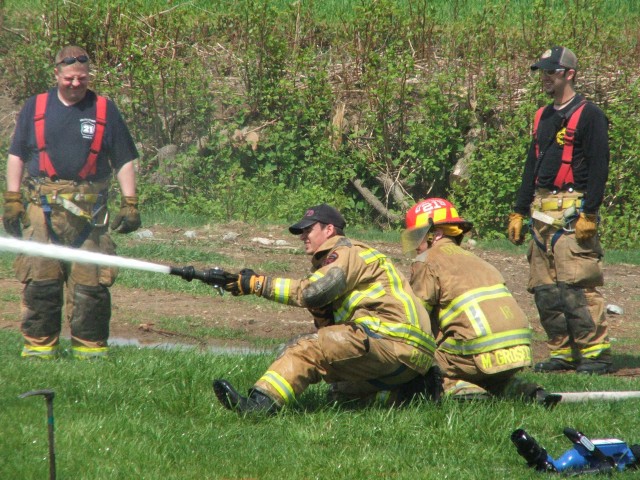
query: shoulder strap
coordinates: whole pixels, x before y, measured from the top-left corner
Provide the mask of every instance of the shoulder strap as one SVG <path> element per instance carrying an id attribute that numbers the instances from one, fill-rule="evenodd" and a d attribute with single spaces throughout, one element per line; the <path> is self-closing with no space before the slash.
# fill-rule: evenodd
<path id="1" fill-rule="evenodd" d="M 39 171 L 51 178 L 55 176 L 56 172 L 53 166 L 49 156 L 46 151 L 45 128 L 45 114 L 48 98 L 48 92 L 37 94 L 34 118 L 34 127 L 37 147 L 39 152 Z"/>
<path id="2" fill-rule="evenodd" d="M 568 120 L 564 138 L 564 142 L 563 151 L 561 159 L 561 165 L 553 185 L 560 189 L 567 184 L 572 184 L 574 180 L 572 166 L 573 153 L 576 129 L 581 115 L 587 102 L 583 100 L 572 108 L 565 116 Z"/>
<path id="3" fill-rule="evenodd" d="M 102 141 L 106 124 L 107 110 L 107 100 L 105 97 L 97 95 L 96 102 L 96 108 L 95 131 L 87 160 L 83 168 L 79 173 L 79 178 L 84 179 L 88 176 L 96 173 L 96 166 L 98 154 L 99 154 L 102 147 Z"/>
<path id="4" fill-rule="evenodd" d="M 537 140 L 537 132 L 541 117 L 546 107 L 540 107 L 537 111 L 535 115 L 532 134 L 535 141 L 536 158 L 538 157 L 540 152 L 540 148 L 539 144 Z"/>
<path id="5" fill-rule="evenodd" d="M 37 96 L 34 118 L 34 123 L 36 142 L 39 153 L 39 171 L 50 178 L 56 177 L 56 171 L 46 150 L 45 129 L 45 115 L 48 97 L 48 91 Z M 96 125 L 94 135 L 85 164 L 78 175 L 80 179 L 85 179 L 87 176 L 95 174 L 97 158 L 102 146 L 102 141 L 106 124 L 107 110 L 107 99 L 101 96 L 97 96 L 96 103 Z"/>

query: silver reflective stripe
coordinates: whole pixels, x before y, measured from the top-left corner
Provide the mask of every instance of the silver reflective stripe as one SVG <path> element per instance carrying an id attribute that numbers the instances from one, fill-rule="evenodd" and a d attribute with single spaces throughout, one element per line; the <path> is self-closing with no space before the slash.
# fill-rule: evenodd
<path id="1" fill-rule="evenodd" d="M 470 340 L 456 340 L 452 338 L 447 338 L 439 346 L 442 350 L 451 353 L 465 355 L 472 355 L 514 346 L 531 343 L 531 329 L 517 329 Z"/>

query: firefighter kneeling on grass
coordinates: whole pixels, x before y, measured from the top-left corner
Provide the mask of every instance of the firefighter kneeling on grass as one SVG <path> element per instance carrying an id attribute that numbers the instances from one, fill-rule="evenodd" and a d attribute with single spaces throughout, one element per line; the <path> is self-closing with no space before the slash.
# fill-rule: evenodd
<path id="1" fill-rule="evenodd" d="M 305 253 L 311 256 L 312 274 L 301 280 L 266 277 L 247 270 L 240 272 L 237 279 L 227 284 L 225 289 L 235 295 L 253 294 L 283 304 L 308 308 L 314 317 L 317 333 L 302 336 L 290 342 L 275 361 L 249 391 L 248 397 L 240 395 L 227 380 L 214 380 L 213 387 L 217 398 L 226 408 L 239 411 L 273 413 L 283 406 L 294 402 L 307 387 L 323 380 L 331 384 L 331 399 L 358 400 L 382 400 L 389 404 L 407 402 L 424 384 L 425 374 L 432 365 L 435 343 L 430 331 L 429 316 L 410 288 L 409 283 L 384 254 L 364 244 L 344 236 L 345 219 L 330 205 L 322 204 L 309 209 L 299 222 L 288 228 L 304 242 Z"/>
<path id="2" fill-rule="evenodd" d="M 531 365 L 531 331 L 526 316 L 505 285 L 503 277 L 496 268 L 460 246 L 464 234 L 472 229 L 472 224 L 464 220 L 449 201 L 439 198 L 430 198 L 415 205 L 406 214 L 406 229 L 402 235 L 403 250 L 407 253 L 414 251 L 418 254 L 411 266 L 411 285 L 415 293 L 424 303 L 431 316 L 434 332 L 438 331 L 435 357 L 444 378 L 444 395 L 459 399 L 485 398 L 491 395 L 519 398 L 551 406 L 560 401 L 560 396 L 548 393 L 538 385 L 520 380 L 514 374 Z"/>

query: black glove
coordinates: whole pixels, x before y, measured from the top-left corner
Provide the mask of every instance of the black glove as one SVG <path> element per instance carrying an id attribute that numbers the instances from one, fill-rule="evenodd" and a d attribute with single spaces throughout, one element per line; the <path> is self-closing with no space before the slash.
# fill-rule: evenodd
<path id="1" fill-rule="evenodd" d="M 264 287 L 265 276 L 256 274 L 252 269 L 242 269 L 234 280 L 233 277 L 223 288 L 235 296 L 254 294 L 261 297 L 263 287 Z"/>
<path id="2" fill-rule="evenodd" d="M 4 200 L 3 223 L 5 231 L 10 235 L 16 238 L 22 238 L 22 229 L 21 224 L 26 227 L 29 225 L 25 223 L 26 214 L 24 205 L 22 199 L 22 194 L 19 192 L 6 191 L 4 194 Z"/>
<path id="3" fill-rule="evenodd" d="M 311 307 L 307 309 L 312 315 L 314 320 L 314 324 L 316 328 L 321 328 L 326 326 L 335 325 L 334 315 L 334 311 L 333 306 L 330 304 L 323 307 Z"/>
<path id="4" fill-rule="evenodd" d="M 111 225 L 111 229 L 117 232 L 123 234 L 132 232 L 138 229 L 141 225 L 141 220 L 140 213 L 138 209 L 138 196 L 123 196 L 121 202 L 121 209 Z"/>

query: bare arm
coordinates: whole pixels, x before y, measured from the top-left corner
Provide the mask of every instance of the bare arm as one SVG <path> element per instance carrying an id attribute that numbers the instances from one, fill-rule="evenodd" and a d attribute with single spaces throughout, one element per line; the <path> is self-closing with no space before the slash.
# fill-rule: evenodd
<path id="1" fill-rule="evenodd" d="M 136 196 L 136 179 L 134 165 L 134 161 L 130 161 L 121 167 L 116 176 L 120 186 L 121 191 L 123 196 Z"/>
<path id="2" fill-rule="evenodd" d="M 7 164 L 7 191 L 16 192 L 20 191 L 21 183 L 24 170 L 24 163 L 21 158 L 15 155 L 9 154 Z"/>

